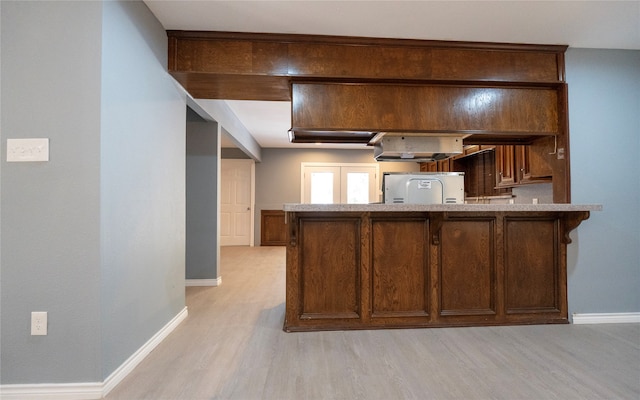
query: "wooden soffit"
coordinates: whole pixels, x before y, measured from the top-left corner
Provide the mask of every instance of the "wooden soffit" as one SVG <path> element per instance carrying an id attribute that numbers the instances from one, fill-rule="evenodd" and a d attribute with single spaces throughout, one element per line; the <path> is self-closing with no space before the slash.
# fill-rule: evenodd
<path id="1" fill-rule="evenodd" d="M 394 84 L 372 83 L 300 82 L 292 82 L 292 126 L 290 134 L 295 142 L 327 141 L 331 132 L 357 131 L 368 135 L 351 135 L 353 141 L 366 144 L 379 132 L 414 134 L 439 135 L 455 134 L 465 136 L 465 144 L 528 143 L 541 136 L 556 136 L 561 132 L 558 90 L 554 86 L 523 87 L 501 86 L 489 87 L 443 84 Z"/>
<path id="2" fill-rule="evenodd" d="M 194 98 L 291 101 L 291 82 L 313 79 L 338 82 L 435 83 L 509 84 L 532 85 L 560 83 L 565 81 L 564 53 L 568 46 L 436 41 L 326 36 L 188 31 L 168 31 L 169 47 L 168 70 Z"/>

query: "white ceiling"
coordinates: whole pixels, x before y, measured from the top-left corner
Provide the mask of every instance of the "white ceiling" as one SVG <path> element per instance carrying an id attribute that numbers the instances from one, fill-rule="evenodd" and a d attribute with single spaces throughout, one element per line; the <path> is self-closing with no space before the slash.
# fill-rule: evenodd
<path id="1" fill-rule="evenodd" d="M 562 44 L 580 48 L 631 49 L 640 50 L 640 1 L 369 1 L 296 0 L 292 1 L 144 0 L 166 30 L 193 30 L 358 36 L 438 40 L 475 41 L 544 44 Z M 230 107 L 262 147 L 294 147 L 287 141 L 287 131 L 290 126 L 290 102 L 228 101 Z"/>

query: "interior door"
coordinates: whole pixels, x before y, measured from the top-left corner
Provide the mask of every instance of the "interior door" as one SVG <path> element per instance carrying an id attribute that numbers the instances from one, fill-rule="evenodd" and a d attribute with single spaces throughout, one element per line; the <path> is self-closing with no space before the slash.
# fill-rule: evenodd
<path id="1" fill-rule="evenodd" d="M 221 164 L 221 173 L 220 242 L 220 246 L 253 246 L 253 210 L 254 200 L 253 189 L 254 161 L 242 159 L 222 159 Z"/>

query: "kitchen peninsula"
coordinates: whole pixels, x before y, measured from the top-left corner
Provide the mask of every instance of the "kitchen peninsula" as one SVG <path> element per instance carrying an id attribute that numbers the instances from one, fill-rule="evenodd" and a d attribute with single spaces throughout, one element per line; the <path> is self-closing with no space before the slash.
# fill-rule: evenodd
<path id="1" fill-rule="evenodd" d="M 287 228 L 286 303 L 284 331 L 295 331 L 529 324 L 568 323 L 567 296 L 567 246 L 571 241 L 569 233 L 593 212 L 603 209 L 598 205 L 547 204 L 474 205 L 362 204 L 314 205 L 310 204 L 285 204 Z"/>

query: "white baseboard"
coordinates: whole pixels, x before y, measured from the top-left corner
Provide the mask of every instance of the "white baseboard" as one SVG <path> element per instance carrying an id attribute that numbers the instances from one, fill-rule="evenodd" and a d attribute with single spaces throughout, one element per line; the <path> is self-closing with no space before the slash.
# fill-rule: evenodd
<path id="1" fill-rule="evenodd" d="M 24 400 L 26 399 L 33 400 L 91 400 L 103 398 L 103 385 L 100 381 L 93 383 L 57 384 L 18 384 L 0 385 L 0 399 L 5 400 Z"/>
<path id="2" fill-rule="evenodd" d="M 640 312 L 633 313 L 597 313 L 573 314 L 573 324 L 593 324 L 626 323 L 640 323 Z"/>
<path id="3" fill-rule="evenodd" d="M 102 395 L 105 396 L 119 383 L 159 344 L 188 316 L 188 310 L 186 305 L 177 315 L 162 328 L 140 348 L 112 373 L 107 378 L 103 384 L 103 391 Z"/>
<path id="4" fill-rule="evenodd" d="M 222 282 L 222 277 L 218 277 L 214 279 L 186 279 L 185 282 L 185 286 L 189 287 L 190 286 L 220 286 Z"/>
<path id="5" fill-rule="evenodd" d="M 105 396 L 119 383 L 159 344 L 188 316 L 187 306 L 171 320 L 108 377 L 104 382 L 84 383 L 46 384 L 18 384 L 0 385 L 0 399 L 5 400 L 94 400 L 101 399 Z"/>

